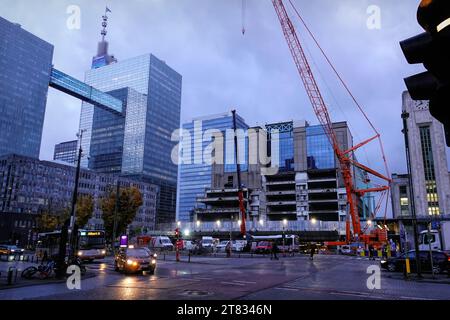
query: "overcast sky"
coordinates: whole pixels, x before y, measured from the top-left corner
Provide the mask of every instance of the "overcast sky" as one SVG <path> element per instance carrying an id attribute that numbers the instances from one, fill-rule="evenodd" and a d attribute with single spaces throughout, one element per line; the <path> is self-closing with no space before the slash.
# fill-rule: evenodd
<path id="1" fill-rule="evenodd" d="M 0 0 L 0 15 L 11 21 L 19 23 L 27 30 L 55 45 L 54 60 L 55 67 L 80 79 L 84 79 L 84 72 L 88 69 L 100 38 L 101 19 L 106 3 L 111 10 L 107 38 L 110 43 L 110 51 L 120 60 L 147 53 L 153 53 L 183 75 L 182 122 L 197 116 L 222 112 L 236 108 L 250 125 L 303 118 L 313 124 L 317 123 L 284 39 L 271 0 L 246 0 L 245 20 L 246 32 L 244 37 L 241 32 L 242 24 L 241 0 L 69 0 Z M 407 65 L 397 42 L 422 31 L 415 20 L 419 0 L 318 0 L 314 1 L 294 0 L 302 15 L 382 135 L 391 172 L 405 172 L 405 159 L 401 128 L 401 94 L 405 88 L 402 78 L 420 71 L 423 67 Z M 312 59 L 313 66 L 334 121 L 348 120 L 356 141 L 370 137 L 372 133 L 334 77 L 296 19 L 295 23 Z M 41 152 L 41 159 L 51 159 L 55 143 L 75 138 L 78 128 L 81 102 L 53 89 L 49 89 L 49 93 Z M 361 160 L 382 171 L 378 145 L 374 144 L 359 155 Z M 65 24 L 69 16 L 66 12 L 69 5 L 77 5 L 81 10 L 81 29 L 70 30 Z M 370 16 L 366 11 L 373 4 L 381 9 L 381 29 L 368 29 L 367 22 Z M 290 9 L 288 0 L 285 5 Z"/>

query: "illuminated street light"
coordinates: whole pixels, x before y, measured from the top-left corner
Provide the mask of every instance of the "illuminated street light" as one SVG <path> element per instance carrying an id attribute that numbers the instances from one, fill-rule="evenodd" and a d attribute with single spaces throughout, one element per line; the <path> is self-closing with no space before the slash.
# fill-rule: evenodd
<path id="1" fill-rule="evenodd" d="M 196 226 L 199 227 L 200 227 L 201 223 L 201 221 L 197 220 L 196 222 Z"/>
<path id="2" fill-rule="evenodd" d="M 179 220 L 177 223 L 177 227 L 180 227 L 181 226 L 181 222 Z"/>
<path id="3" fill-rule="evenodd" d="M 259 222 L 262 227 L 264 224 L 264 220 L 262 219 L 260 219 Z"/>
<path id="4" fill-rule="evenodd" d="M 288 222 L 287 219 L 283 219 L 283 225 L 286 226 Z"/>
<path id="5" fill-rule="evenodd" d="M 238 225 L 241 226 L 242 225 L 242 221 L 240 220 L 238 220 Z"/>
<path id="6" fill-rule="evenodd" d="M 190 230 L 189 229 L 185 229 L 184 231 L 184 235 L 187 236 L 191 235 L 190 234 Z"/>
<path id="7" fill-rule="evenodd" d="M 220 219 L 219 221 L 218 219 L 216 223 L 219 228 L 221 224 L 221 223 Z"/>
<path id="8" fill-rule="evenodd" d="M 368 220 L 367 223 L 368 225 L 372 225 L 372 221 L 370 220 Z"/>
<path id="9" fill-rule="evenodd" d="M 317 222 L 316 218 L 312 218 L 311 221 L 311 223 L 315 225 Z"/>

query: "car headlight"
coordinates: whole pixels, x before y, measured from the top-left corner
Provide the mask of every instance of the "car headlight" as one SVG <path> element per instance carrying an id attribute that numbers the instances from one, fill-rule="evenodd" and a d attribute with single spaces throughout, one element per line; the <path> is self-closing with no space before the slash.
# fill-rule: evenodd
<path id="1" fill-rule="evenodd" d="M 103 254 L 106 254 L 106 250 L 102 250 L 101 253 L 101 254 L 105 255 Z"/>
<path id="2" fill-rule="evenodd" d="M 15 250 L 13 249 L 11 249 L 11 252 L 15 252 Z"/>
<path id="3" fill-rule="evenodd" d="M 82 251 L 78 251 L 77 255 L 80 256 L 84 255 L 83 254 L 83 252 Z"/>
<path id="4" fill-rule="evenodd" d="M 154 259 L 152 259 L 151 262 L 151 264 L 156 264 L 156 260 Z"/>
<path id="5" fill-rule="evenodd" d="M 128 261 L 127 259 L 127 264 L 131 266 L 136 266 L 139 264 L 135 261 L 130 259 Z"/>

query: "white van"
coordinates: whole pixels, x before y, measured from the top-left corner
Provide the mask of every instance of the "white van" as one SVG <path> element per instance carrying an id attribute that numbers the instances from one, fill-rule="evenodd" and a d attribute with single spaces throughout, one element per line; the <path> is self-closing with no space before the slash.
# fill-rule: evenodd
<path id="1" fill-rule="evenodd" d="M 209 236 L 203 236 L 202 239 L 201 244 L 202 242 L 202 247 L 205 248 L 212 248 L 214 243 L 213 237 Z"/>
<path id="2" fill-rule="evenodd" d="M 174 246 L 168 236 L 158 236 L 151 239 L 150 246 L 153 248 L 158 248 L 164 250 L 173 250 L 174 248 Z"/>

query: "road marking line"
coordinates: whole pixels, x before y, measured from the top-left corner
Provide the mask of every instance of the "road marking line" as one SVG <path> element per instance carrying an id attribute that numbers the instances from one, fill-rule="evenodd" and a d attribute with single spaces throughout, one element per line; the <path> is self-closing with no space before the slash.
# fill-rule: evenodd
<path id="1" fill-rule="evenodd" d="M 294 291 L 299 291 L 299 289 L 284 287 L 277 287 L 273 289 L 278 290 Z"/>
<path id="2" fill-rule="evenodd" d="M 413 300 L 421 300 L 430 301 L 434 299 L 425 298 L 409 297 L 403 296 L 398 297 L 402 299 Z"/>
<path id="3" fill-rule="evenodd" d="M 184 281 L 191 281 L 198 282 L 202 280 L 187 278 L 176 278 L 177 280 Z"/>
<path id="4" fill-rule="evenodd" d="M 244 286 L 246 285 L 242 283 L 230 282 L 221 282 L 221 284 L 232 285 Z"/>
<path id="5" fill-rule="evenodd" d="M 247 284 L 255 284 L 258 282 L 252 281 L 247 281 L 237 280 L 233 280 L 233 282 Z"/>
<path id="6" fill-rule="evenodd" d="M 196 279 L 203 280 L 213 280 L 213 278 L 201 277 L 196 277 Z"/>

